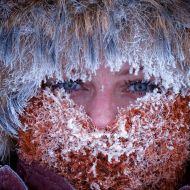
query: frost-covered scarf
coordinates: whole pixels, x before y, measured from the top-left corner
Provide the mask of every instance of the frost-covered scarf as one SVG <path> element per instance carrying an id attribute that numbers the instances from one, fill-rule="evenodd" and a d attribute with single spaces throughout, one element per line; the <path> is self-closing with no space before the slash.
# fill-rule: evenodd
<path id="1" fill-rule="evenodd" d="M 53 93 L 50 89 L 41 90 L 35 97 L 33 97 L 30 101 L 24 113 L 20 118 L 25 128 L 24 131 L 19 131 L 19 158 L 29 164 L 35 162 L 41 164 L 42 166 L 54 169 L 57 173 L 67 178 L 76 189 L 90 189 L 98 190 L 115 189 L 119 190 L 128 189 L 138 190 L 151 189 L 174 190 L 183 175 L 186 162 L 188 158 L 189 136 L 189 115 L 188 98 L 183 98 L 179 95 L 167 94 L 160 94 L 155 92 L 147 94 L 125 109 L 119 109 L 115 120 L 103 130 L 96 129 L 91 120 L 86 114 L 83 108 L 78 106 L 70 99 L 68 95 L 59 90 Z"/>

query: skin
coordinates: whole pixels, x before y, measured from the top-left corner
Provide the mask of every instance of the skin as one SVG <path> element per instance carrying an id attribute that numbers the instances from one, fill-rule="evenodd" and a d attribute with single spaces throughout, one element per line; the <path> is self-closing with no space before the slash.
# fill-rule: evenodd
<path id="1" fill-rule="evenodd" d="M 92 80 L 88 82 L 83 83 L 78 90 L 71 92 L 71 97 L 75 102 L 77 104 L 83 106 L 86 112 L 91 118 L 95 126 L 99 129 L 104 129 L 107 125 L 113 121 L 117 113 L 118 108 L 126 108 L 132 103 L 139 97 L 140 97 L 144 94 L 140 92 L 136 92 L 129 90 L 126 84 L 131 81 L 135 82 L 136 81 L 143 80 L 143 73 L 141 69 L 138 75 L 130 74 L 129 71 L 129 65 L 125 63 L 119 72 L 111 72 L 109 68 L 105 68 L 103 65 L 97 70 L 96 75 L 93 75 Z"/>

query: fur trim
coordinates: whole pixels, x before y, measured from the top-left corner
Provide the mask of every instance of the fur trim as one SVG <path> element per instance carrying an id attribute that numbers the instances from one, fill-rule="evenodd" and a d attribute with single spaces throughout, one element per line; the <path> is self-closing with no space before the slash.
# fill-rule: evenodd
<path id="1" fill-rule="evenodd" d="M 0 131 L 0 163 L 4 163 L 4 162 L 9 160 L 10 156 L 10 153 L 12 149 L 13 145 L 11 137 L 7 134 L 1 130 Z"/>

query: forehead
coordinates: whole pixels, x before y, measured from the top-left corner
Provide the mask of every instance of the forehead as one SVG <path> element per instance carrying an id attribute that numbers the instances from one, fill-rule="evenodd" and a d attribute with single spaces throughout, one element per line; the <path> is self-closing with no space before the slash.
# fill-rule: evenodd
<path id="1" fill-rule="evenodd" d="M 96 76 L 105 75 L 103 76 L 109 75 L 116 76 L 121 75 L 127 73 L 125 74 L 129 73 L 130 67 L 131 66 L 127 63 L 124 63 L 121 68 L 117 71 L 113 71 L 110 67 L 105 64 L 100 64 L 99 68 L 97 69 L 94 75 L 95 76 Z"/>
<path id="2" fill-rule="evenodd" d="M 139 77 L 141 78 L 145 77 L 144 76 L 142 69 L 143 71 L 143 68 L 140 68 L 140 70 L 137 75 L 134 73 L 131 66 L 126 62 L 125 61 L 119 71 L 112 71 L 109 67 L 104 64 L 100 65 L 100 66 L 96 71 L 94 75 L 93 73 L 91 80 L 89 81 L 95 81 L 107 80 L 107 83 L 111 83 L 111 81 L 124 78 L 126 79 L 127 78 L 131 79 Z"/>

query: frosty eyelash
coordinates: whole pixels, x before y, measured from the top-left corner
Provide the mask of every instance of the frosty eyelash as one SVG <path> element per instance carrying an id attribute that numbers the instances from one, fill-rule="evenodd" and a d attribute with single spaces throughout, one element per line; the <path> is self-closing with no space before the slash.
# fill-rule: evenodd
<path id="1" fill-rule="evenodd" d="M 71 80 L 59 81 L 51 83 L 47 83 L 42 87 L 49 87 L 53 90 L 58 89 L 62 89 L 62 87 L 65 91 L 70 93 L 70 92 L 79 90 L 81 87 L 82 83 L 83 82 L 79 79 L 75 81 Z"/>
<path id="2" fill-rule="evenodd" d="M 127 92 L 138 93 L 145 94 L 147 92 L 152 92 L 155 90 L 153 89 L 158 89 L 159 94 L 161 91 L 159 86 L 155 84 L 151 81 L 145 81 L 141 80 L 133 81 L 128 80 L 130 81 L 125 81 L 125 87 Z"/>

